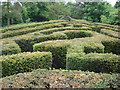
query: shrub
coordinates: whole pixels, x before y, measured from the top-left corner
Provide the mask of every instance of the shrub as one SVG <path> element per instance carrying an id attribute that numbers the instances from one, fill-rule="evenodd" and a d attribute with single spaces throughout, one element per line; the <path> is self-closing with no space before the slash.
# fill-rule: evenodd
<path id="1" fill-rule="evenodd" d="M 32 52 L 34 53 L 29 52 L 25 52 L 25 53 L 16 54 L 12 55 L 2 56 L 0 58 L 1 58 L 2 66 L 3 66 L 2 69 L 2 76 L 7 76 L 19 73 L 31 71 L 35 69 L 42 68 L 47 68 L 51 67 L 52 63 L 52 54 L 49 52 Z"/>
<path id="2" fill-rule="evenodd" d="M 120 55 L 120 41 L 118 40 L 106 40 L 102 41 L 102 43 L 105 47 L 105 52 L 107 53 L 111 53 L 112 52 L 114 54 Z"/>
<path id="3" fill-rule="evenodd" d="M 5 55 L 16 54 L 21 52 L 21 49 L 18 44 L 17 45 L 14 41 L 6 40 L 1 40 L 1 41 L 0 45 L 1 43 L 0 47 L 2 47 L 0 49 L 1 55 Z"/>
<path id="4" fill-rule="evenodd" d="M 84 46 L 84 52 L 87 53 L 95 52 L 100 53 L 104 53 L 104 46 L 101 44 L 93 42 L 87 42 L 89 43 L 85 43 Z"/>
<path id="5" fill-rule="evenodd" d="M 68 69 L 77 70 L 81 70 L 85 71 L 87 70 L 97 72 L 103 72 L 108 73 L 112 72 L 116 73 L 114 72 L 120 73 L 120 65 L 119 67 L 120 63 L 120 60 L 117 55 L 111 54 L 105 54 L 91 53 L 83 56 L 79 56 L 79 54 L 77 53 L 73 54 L 69 54 L 67 58 L 67 66 L 66 64 L 67 68 Z"/>
<path id="6" fill-rule="evenodd" d="M 68 39 L 79 38 L 85 37 L 89 37 L 94 36 L 90 33 L 92 32 L 86 31 L 84 31 L 80 30 L 82 31 L 74 30 L 67 30 L 69 31 L 65 30 L 67 31 L 62 31 L 67 35 Z"/>
<path id="7" fill-rule="evenodd" d="M 53 67 L 56 68 L 65 68 L 66 66 L 66 59 L 67 49 L 69 45 L 69 42 L 62 41 L 58 40 L 60 41 L 49 41 L 36 44 L 33 46 L 34 51 L 48 51 L 52 52 L 53 58 Z"/>

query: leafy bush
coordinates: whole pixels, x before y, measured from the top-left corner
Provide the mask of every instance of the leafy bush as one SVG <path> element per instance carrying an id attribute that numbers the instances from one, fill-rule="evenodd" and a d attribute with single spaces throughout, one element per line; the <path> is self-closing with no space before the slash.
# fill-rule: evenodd
<path id="1" fill-rule="evenodd" d="M 116 73 L 114 72 L 120 73 L 120 60 L 117 55 L 111 54 L 103 54 L 93 53 L 87 54 L 83 56 L 82 57 L 80 53 L 80 55 L 77 53 L 73 53 L 75 54 L 69 54 L 67 57 L 67 61 L 66 61 L 67 63 L 66 68 L 68 69 L 77 70 L 81 70 L 85 71 L 87 70 L 97 72 L 103 72 L 108 73 L 112 72 Z"/>
<path id="2" fill-rule="evenodd" d="M 89 43 L 85 43 L 84 46 L 84 52 L 87 53 L 95 52 L 100 53 L 104 53 L 104 46 L 101 44 L 93 42 L 87 42 Z"/>
<path id="3" fill-rule="evenodd" d="M 66 66 L 66 59 L 67 49 L 69 45 L 69 42 L 61 41 L 46 41 L 48 42 L 44 42 L 36 44 L 33 46 L 34 51 L 48 51 L 52 52 L 53 58 L 53 67 L 56 68 L 65 68 Z"/>
<path id="4" fill-rule="evenodd" d="M 17 45 L 14 41 L 6 40 L 1 40 L 0 47 L 0 49 L 1 55 L 5 55 L 16 54 L 21 52 L 21 49 L 18 44 Z"/>
<path id="5" fill-rule="evenodd" d="M 94 36 L 88 31 L 84 31 L 80 30 L 82 31 L 74 30 L 70 30 L 66 31 L 62 31 L 67 35 L 68 39 L 79 38 L 85 37 L 89 37 Z"/>
<path id="6" fill-rule="evenodd" d="M 105 47 L 105 52 L 110 53 L 112 52 L 114 54 L 120 55 L 120 41 L 118 40 L 104 40 L 106 41 L 102 41 L 102 43 Z"/>
<path id="7" fill-rule="evenodd" d="M 34 53 L 29 52 L 25 52 L 25 53 L 16 54 L 12 55 L 2 56 L 0 58 L 1 58 L 2 66 L 3 66 L 2 69 L 2 76 L 7 76 L 12 75 L 18 73 L 31 71 L 35 69 L 42 68 L 47 68 L 51 67 L 52 63 L 52 54 L 49 52 L 32 52 Z"/>

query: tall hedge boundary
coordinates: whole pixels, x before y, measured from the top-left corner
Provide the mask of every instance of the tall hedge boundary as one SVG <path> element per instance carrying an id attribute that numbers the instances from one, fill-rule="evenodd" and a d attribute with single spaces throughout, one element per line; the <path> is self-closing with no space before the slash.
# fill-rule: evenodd
<path id="1" fill-rule="evenodd" d="M 66 66 L 66 60 L 67 48 L 68 48 L 70 43 L 69 42 L 61 41 L 57 40 L 59 41 L 55 40 L 57 41 L 49 41 L 36 44 L 33 46 L 33 50 L 36 51 L 48 51 L 52 52 L 53 58 L 53 66 L 52 64 L 53 67 L 58 69 L 59 68 L 64 68 L 65 70 Z"/>
<path id="2" fill-rule="evenodd" d="M 104 54 L 92 53 L 87 54 L 83 56 L 79 55 L 79 53 L 74 53 L 67 55 L 67 61 L 66 61 L 67 63 L 66 68 L 69 70 L 79 70 L 88 71 L 86 70 L 91 71 L 98 72 L 111 73 L 109 72 L 116 73 L 120 73 L 120 58 L 118 58 L 118 55 L 112 54 L 107 54 L 109 53 Z"/>
<path id="3" fill-rule="evenodd" d="M 19 73 L 28 72 L 39 68 L 43 69 L 44 68 L 46 69 L 51 67 L 52 63 L 52 54 L 49 52 L 31 52 L 33 53 L 29 52 L 24 52 L 26 53 L 15 54 L 11 55 L 3 56 L 0 57 L 1 58 L 0 62 L 2 63 L 2 74 L 3 78 L 5 76 L 7 76 Z"/>

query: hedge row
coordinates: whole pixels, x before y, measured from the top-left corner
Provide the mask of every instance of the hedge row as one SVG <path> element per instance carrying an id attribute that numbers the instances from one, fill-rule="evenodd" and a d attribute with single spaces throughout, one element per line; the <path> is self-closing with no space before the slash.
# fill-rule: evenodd
<path id="1" fill-rule="evenodd" d="M 31 72 L 25 73 L 20 73 L 16 75 L 11 76 L 2 78 L 0 79 L 2 82 L 1 84 L 2 88 L 8 88 L 12 87 L 12 89 L 15 88 L 26 88 L 27 90 L 31 88 L 44 88 L 46 90 L 53 90 L 53 88 L 57 88 L 55 90 L 85 90 L 80 88 L 85 88 L 87 90 L 119 90 L 119 74 L 109 74 L 101 73 L 87 72 L 72 70 L 52 70 L 38 69 Z M 64 88 L 68 88 L 69 89 L 64 89 Z M 75 88 L 77 89 L 72 89 Z M 102 89 L 97 89 L 100 88 Z M 63 89 L 60 89 L 61 88 Z M 105 88 L 107 89 L 104 89 Z M 112 88 L 114 89 L 111 89 Z"/>
<path id="2" fill-rule="evenodd" d="M 97 26 L 91 26 L 89 27 L 93 29 L 92 30 L 97 32 L 100 33 L 101 32 L 101 28 L 100 27 L 96 25 Z"/>
<path id="3" fill-rule="evenodd" d="M 79 30 L 67 30 L 65 31 L 61 31 L 67 35 L 68 39 L 81 38 L 85 37 L 89 37 L 94 36 L 90 33 L 92 32 L 81 30 L 77 31 Z"/>
<path id="4" fill-rule="evenodd" d="M 112 30 L 105 29 L 101 29 L 101 33 L 107 35 L 111 37 L 118 38 L 120 38 L 118 34 L 120 33 Z"/>
<path id="5" fill-rule="evenodd" d="M 111 54 L 106 53 L 106 54 L 90 53 L 83 56 L 80 55 L 79 57 L 79 53 L 73 53 L 68 55 L 67 56 L 67 62 L 66 60 L 67 64 L 66 67 L 67 69 L 76 70 L 81 70 L 85 71 L 89 70 L 88 71 L 100 72 L 111 73 L 109 72 L 116 73 L 120 73 L 120 60 L 117 55 Z"/>
<path id="6" fill-rule="evenodd" d="M 1 54 L 0 55 L 5 55 L 16 54 L 21 52 L 21 49 L 18 44 L 17 44 L 13 41 L 5 40 L 1 40 L 0 43 L 1 41 L 0 46 L 0 50 Z"/>
<path id="7" fill-rule="evenodd" d="M 19 73 L 32 71 L 32 70 L 40 68 L 50 68 L 52 64 L 52 54 L 49 52 L 32 52 L 34 53 L 28 52 L 24 52 L 26 53 L 15 54 L 11 55 L 3 56 L 0 57 L 1 58 L 0 62 L 1 62 L 3 67 L 2 68 L 2 74 L 3 78 L 5 76 L 7 76 Z"/>
<path id="8" fill-rule="evenodd" d="M 18 30 L 21 29 L 28 28 L 32 27 L 39 26 L 47 24 L 60 22 L 64 22 L 64 20 L 56 20 L 58 21 L 53 20 L 51 21 L 43 22 L 33 23 L 23 24 L 18 26 L 18 25 L 11 27 L 7 28 L 7 27 L 2 29 L 1 32 L 4 33 L 8 31 Z"/>
<path id="9" fill-rule="evenodd" d="M 57 23 L 53 24 L 49 24 L 35 27 L 31 28 L 26 28 L 21 30 L 13 31 L 9 31 L 5 33 L 1 33 L 2 38 L 6 38 L 15 36 L 20 35 L 26 34 L 32 32 L 39 31 L 40 30 L 52 28 L 58 27 L 62 27 L 64 26 L 60 25 L 62 23 Z M 63 23 L 65 23 L 64 21 Z"/>
<path id="10" fill-rule="evenodd" d="M 46 30 L 43 30 L 39 32 L 45 34 L 50 34 L 54 32 L 62 31 L 67 30 L 91 30 L 91 28 L 87 27 L 63 27 L 59 28 L 54 28 Z"/>
<path id="11" fill-rule="evenodd" d="M 55 68 L 64 68 L 65 70 L 66 64 L 66 60 L 67 48 L 69 47 L 70 43 L 65 41 L 63 41 L 57 40 L 59 41 L 55 40 L 57 41 L 49 41 L 36 44 L 33 46 L 34 51 L 48 51 L 52 52 L 53 58 L 53 65 L 51 65 Z"/>
<path id="12" fill-rule="evenodd" d="M 56 33 L 48 35 L 43 35 L 39 33 L 36 33 L 24 35 L 16 38 L 14 40 L 20 47 L 23 53 L 24 52 L 29 51 L 33 51 L 33 46 L 35 43 L 39 43 L 45 41 L 52 40 L 56 40 L 60 39 L 58 40 L 62 39 L 60 40 L 67 39 L 67 35 L 63 34 L 65 33 L 56 32 Z"/>
<path id="13" fill-rule="evenodd" d="M 104 46 L 102 44 L 93 42 L 86 42 L 88 43 L 84 43 L 84 51 L 87 55 L 87 53 L 93 53 L 91 52 L 96 53 L 94 52 L 99 53 L 104 53 Z"/>
<path id="14" fill-rule="evenodd" d="M 119 39 L 117 40 L 106 40 L 102 41 L 102 43 L 105 47 L 105 52 L 107 53 L 111 53 L 112 52 L 114 54 L 120 55 L 120 40 Z"/>

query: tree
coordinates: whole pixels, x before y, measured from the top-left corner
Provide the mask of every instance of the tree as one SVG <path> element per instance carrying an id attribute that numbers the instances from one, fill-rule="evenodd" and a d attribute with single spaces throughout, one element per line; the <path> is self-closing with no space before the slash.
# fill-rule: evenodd
<path id="1" fill-rule="evenodd" d="M 115 8 L 119 8 L 120 6 L 120 0 L 118 0 L 115 5 Z"/>
<path id="2" fill-rule="evenodd" d="M 21 10 L 22 12 L 22 7 L 20 2 L 16 2 L 14 3 L 7 1 L 9 2 L 3 2 L 2 5 L 2 11 L 3 21 L 8 23 L 6 24 L 9 26 L 11 24 L 13 24 L 15 20 L 17 20 L 22 22 L 23 21 L 22 18 Z"/>
<path id="3" fill-rule="evenodd" d="M 64 3 L 52 3 L 48 5 L 47 8 L 48 9 L 47 16 L 49 19 L 58 19 L 58 17 L 63 16 L 67 16 L 65 15 L 69 16 L 70 15 L 70 11 Z"/>

